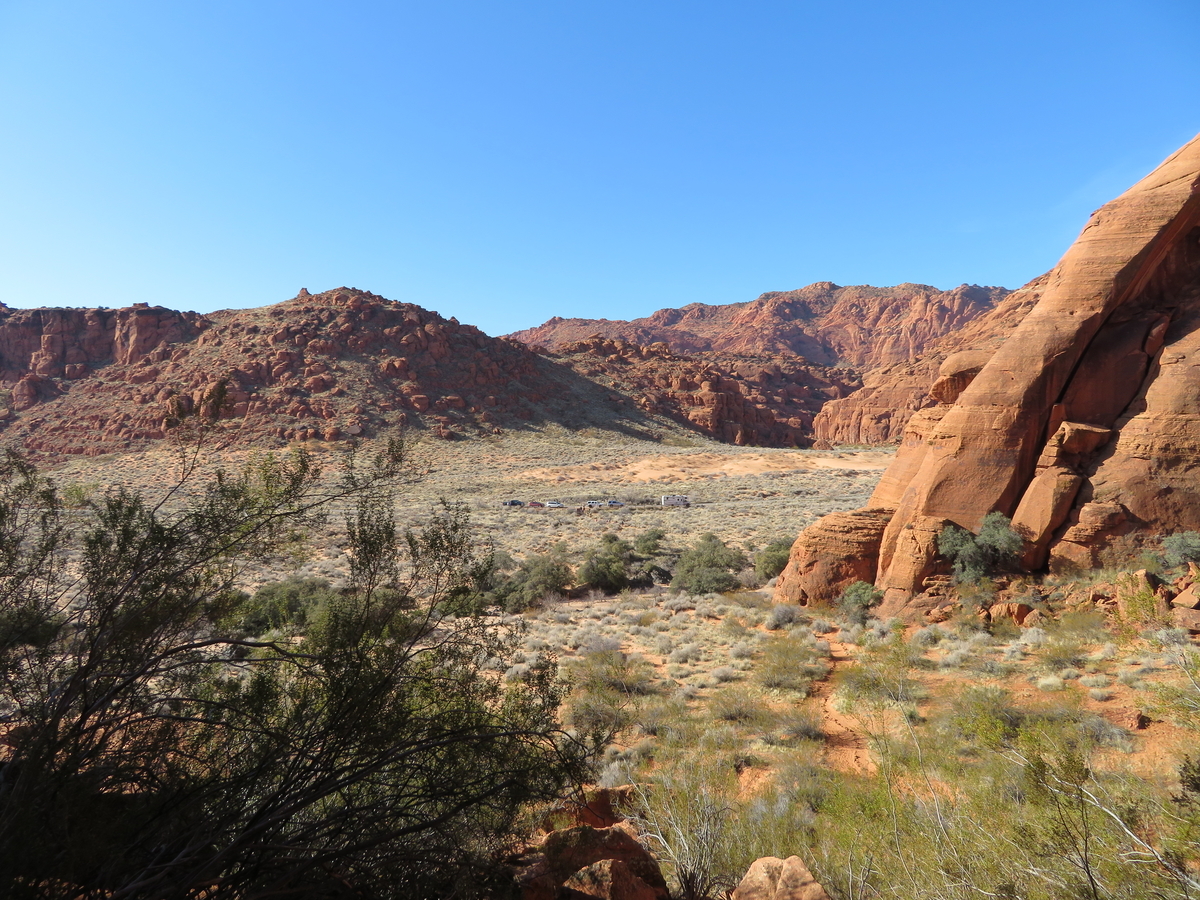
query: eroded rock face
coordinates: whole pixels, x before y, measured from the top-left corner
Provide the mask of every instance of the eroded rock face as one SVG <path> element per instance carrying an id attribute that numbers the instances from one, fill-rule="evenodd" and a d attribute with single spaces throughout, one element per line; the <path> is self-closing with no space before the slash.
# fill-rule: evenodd
<path id="1" fill-rule="evenodd" d="M 787 565 L 779 577 L 774 592 L 774 602 L 804 605 L 830 602 L 836 599 L 846 587 L 857 581 L 874 581 L 878 552 L 884 529 L 891 518 L 893 509 L 877 508 L 829 514 L 816 521 L 803 532 L 793 545 Z"/>
<path id="2" fill-rule="evenodd" d="M 637 839 L 633 830 L 623 822 L 606 828 L 583 826 L 550 832 L 546 835 L 536 853 L 516 877 L 524 900 L 557 900 L 564 886 L 585 896 L 609 897 L 613 900 L 626 900 L 626 895 L 612 893 L 613 887 L 632 891 L 627 900 L 668 900 L 669 892 L 656 859 Z M 610 865 L 597 865 L 607 861 Z"/>
<path id="3" fill-rule="evenodd" d="M 877 582 L 886 592 L 885 607 L 894 606 L 921 590 L 937 557 L 931 546 L 939 523 L 952 522 L 975 531 L 993 509 L 1013 517 L 1026 542 L 1025 564 L 1040 567 L 1049 553 L 1051 565 L 1091 566 L 1108 541 L 1126 535 L 1200 529 L 1200 375 L 1190 361 L 1200 349 L 1200 138 L 1196 138 L 1123 195 L 1097 211 L 1070 250 L 1042 283 L 1037 304 L 962 390 L 953 375 L 936 381 L 945 412 L 919 418 L 872 500 L 897 506 L 881 541 Z"/>

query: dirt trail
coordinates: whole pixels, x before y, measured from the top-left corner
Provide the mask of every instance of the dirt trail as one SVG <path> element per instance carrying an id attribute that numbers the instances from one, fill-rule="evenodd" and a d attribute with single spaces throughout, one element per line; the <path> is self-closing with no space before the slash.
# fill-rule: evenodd
<path id="1" fill-rule="evenodd" d="M 871 757 L 866 736 L 857 730 L 856 719 L 839 712 L 835 707 L 833 693 L 833 675 L 839 666 L 853 664 L 853 656 L 849 651 L 850 645 L 831 641 L 830 676 L 814 685 L 813 695 L 820 703 L 823 731 L 826 737 L 824 756 L 825 761 L 832 769 L 849 774 L 869 774 L 875 772 L 875 764 Z"/>

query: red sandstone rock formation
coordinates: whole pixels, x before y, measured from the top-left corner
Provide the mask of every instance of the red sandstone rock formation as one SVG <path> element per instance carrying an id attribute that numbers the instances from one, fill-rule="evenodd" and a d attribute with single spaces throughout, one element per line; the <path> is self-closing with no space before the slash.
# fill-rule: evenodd
<path id="1" fill-rule="evenodd" d="M 1163 534 L 1200 528 L 1200 376 L 1191 361 L 1200 349 L 1200 136 L 1125 193 L 1095 213 L 1076 242 L 1042 284 L 1040 300 L 972 379 L 966 370 L 939 381 L 942 403 L 914 417 L 895 461 L 875 492 L 871 505 L 897 507 L 880 544 L 877 583 L 886 590 L 885 608 L 898 609 L 919 591 L 936 565 L 936 532 L 946 520 L 975 531 L 987 513 L 996 509 L 1012 517 L 1026 539 L 1025 564 L 1094 566 L 1099 551 L 1114 537 Z"/>
<path id="2" fill-rule="evenodd" d="M 848 365 L 862 370 L 911 361 L 921 355 L 934 340 L 959 329 L 994 306 L 1009 292 L 1005 289 L 964 285 L 945 292 L 926 285 L 904 284 L 888 288 L 865 286 L 840 287 L 829 282 L 819 282 L 798 290 L 766 293 L 751 302 L 722 305 L 691 304 L 678 309 L 663 309 L 646 318 L 631 321 L 553 318 L 541 326 L 517 332 L 509 336 L 532 346 L 555 348 L 596 335 L 646 345 L 665 341 L 676 353 L 744 354 L 754 356 L 798 356 L 815 365 Z"/>
<path id="3" fill-rule="evenodd" d="M 356 289 L 341 288 L 261 308 L 200 315 L 141 305 L 122 310 L 0 309 L 0 442 L 34 452 L 94 455 L 135 449 L 163 436 L 181 415 L 200 411 L 217 416 L 230 441 L 264 445 L 297 440 L 332 441 L 406 424 L 445 438 L 518 428 L 537 421 L 556 421 L 571 427 L 621 425 L 650 435 L 662 431 L 665 417 L 725 441 L 761 445 L 807 445 L 812 417 L 827 398 L 847 395 L 858 386 L 851 372 L 805 366 L 794 360 L 739 359 L 717 364 L 674 356 L 664 347 L 645 349 L 627 344 L 586 343 L 559 357 L 540 356 L 518 342 L 488 337 L 477 329 L 410 304 L 397 303 Z"/>
<path id="4" fill-rule="evenodd" d="M 947 333 L 930 344 L 919 359 L 882 367 L 866 374 L 861 389 L 842 399 L 831 400 L 823 406 L 813 423 L 814 439 L 832 444 L 873 444 L 899 442 L 909 420 L 917 411 L 933 405 L 940 399 L 930 388 L 944 362 L 955 354 L 968 351 L 990 352 L 996 349 L 1036 304 L 1045 276 L 1020 289 L 1008 294 L 991 309 L 977 316 L 961 328 Z"/>
<path id="5" fill-rule="evenodd" d="M 890 508 L 831 513 L 816 521 L 803 532 L 793 545 L 788 563 L 780 575 L 774 591 L 774 601 L 803 605 L 832 602 L 848 586 L 857 581 L 874 582 L 878 551 L 883 532 L 894 511 Z"/>
<path id="6" fill-rule="evenodd" d="M 776 446 L 808 446 L 813 417 L 827 400 L 846 395 L 858 387 L 857 379 L 848 370 L 808 366 L 792 357 L 726 357 L 719 360 L 675 355 L 664 342 L 644 347 L 622 340 L 594 336 L 564 345 L 549 357 L 567 364 L 585 377 L 602 382 L 627 395 L 640 410 L 673 418 L 719 440 L 737 444 Z"/>

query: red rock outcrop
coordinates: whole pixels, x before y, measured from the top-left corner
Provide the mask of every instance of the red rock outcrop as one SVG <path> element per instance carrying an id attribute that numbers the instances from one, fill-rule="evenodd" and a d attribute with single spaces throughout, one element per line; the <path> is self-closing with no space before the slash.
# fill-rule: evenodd
<path id="1" fill-rule="evenodd" d="M 731 900 L 830 900 L 829 896 L 799 857 L 791 856 L 784 860 L 774 857 L 767 857 L 756 860 L 731 895 Z"/>
<path id="2" fill-rule="evenodd" d="M 862 388 L 844 398 L 830 400 L 813 419 L 813 439 L 831 444 L 876 444 L 900 441 L 909 420 L 916 412 L 934 405 L 940 399 L 931 388 L 943 364 L 959 353 L 989 354 L 997 348 L 1035 305 L 1045 279 L 1045 275 L 1019 290 L 1007 294 L 992 308 L 978 315 L 961 328 L 947 333 L 929 344 L 919 359 L 880 367 L 864 375 Z"/>
<path id="3" fill-rule="evenodd" d="M 812 419 L 827 400 L 848 394 L 859 386 L 853 373 L 845 369 L 809 366 L 792 357 L 745 357 L 699 358 L 677 355 L 664 342 L 642 347 L 623 340 L 594 336 L 567 344 L 547 356 L 565 363 L 584 376 L 610 386 L 631 398 L 639 409 L 673 419 L 728 443 L 767 446 L 809 446 Z"/>
<path id="4" fill-rule="evenodd" d="M 951 403 L 932 408 L 914 424 L 871 503 L 897 506 L 880 545 L 877 584 L 886 589 L 885 608 L 901 605 L 919 591 L 936 562 L 934 537 L 941 521 L 975 530 L 993 509 L 1013 516 L 1026 538 L 1026 563 L 1077 566 L 1094 565 L 1099 551 L 1113 538 L 1200 529 L 1200 374 L 1190 362 L 1200 348 L 1200 136 L 1124 194 L 1095 212 L 1079 238 L 1042 284 L 1037 304 Z"/>
<path id="5" fill-rule="evenodd" d="M 857 581 L 874 582 L 878 551 L 883 532 L 893 513 L 893 509 L 884 508 L 831 513 L 819 519 L 807 528 L 793 544 L 788 562 L 778 579 L 773 595 L 775 602 L 804 605 L 832 602 L 848 586 Z"/>
<path id="6" fill-rule="evenodd" d="M 843 286 L 823 281 L 794 291 L 764 293 L 754 301 L 722 305 L 690 304 L 678 309 L 663 309 L 646 318 L 629 321 L 598 319 L 565 319 L 556 317 L 537 327 L 513 333 L 510 337 L 532 346 L 555 348 L 596 335 L 646 345 L 666 341 L 676 353 L 743 354 L 753 356 L 798 356 L 815 365 L 845 365 L 865 369 L 910 361 L 921 355 L 934 340 L 959 329 L 994 306 L 1008 293 L 1007 289 L 964 285 L 947 292 L 926 285 L 904 284 L 893 287 Z"/>

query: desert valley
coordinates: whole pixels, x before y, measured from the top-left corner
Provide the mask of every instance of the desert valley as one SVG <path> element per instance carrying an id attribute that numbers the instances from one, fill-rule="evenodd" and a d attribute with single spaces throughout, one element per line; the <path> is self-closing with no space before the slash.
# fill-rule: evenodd
<path id="1" fill-rule="evenodd" d="M 498 339 L 456 318 L 345 286 L 254 308 L 201 314 L 142 304 L 124 308 L 0 309 L 0 670 L 4 675 L 0 881 L 10 897 L 467 897 L 788 900 L 891 898 L 1183 898 L 1200 896 L 1200 438 L 1200 138 L 1096 213 L 1054 269 L 1022 287 L 840 286 L 827 282 L 725 305 L 693 304 L 628 321 L 560 317 Z"/>

